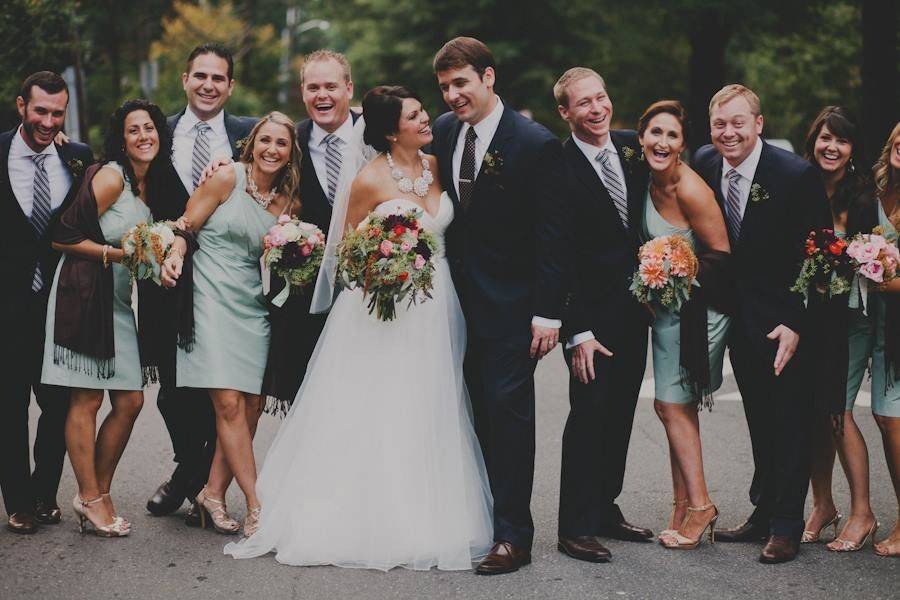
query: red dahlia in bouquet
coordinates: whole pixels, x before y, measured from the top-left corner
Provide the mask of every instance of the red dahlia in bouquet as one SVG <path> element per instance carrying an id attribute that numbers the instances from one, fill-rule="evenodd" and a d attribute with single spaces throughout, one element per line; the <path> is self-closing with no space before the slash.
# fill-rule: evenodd
<path id="1" fill-rule="evenodd" d="M 282 215 L 276 224 L 271 227 L 263 239 L 265 249 L 263 255 L 264 264 L 276 275 L 284 280 L 286 286 L 271 302 L 277 306 L 282 306 L 290 294 L 297 294 L 315 280 L 324 257 L 325 236 L 317 226 L 292 218 L 287 215 Z"/>
<path id="2" fill-rule="evenodd" d="M 348 231 L 338 248 L 338 270 L 342 285 L 348 289 L 362 288 L 364 298 L 368 297 L 368 311 L 382 321 L 390 321 L 396 317 L 396 306 L 405 300 L 408 308 L 420 301 L 431 298 L 432 278 L 434 270 L 433 255 L 437 248 L 437 242 L 433 235 L 420 227 L 421 209 L 413 209 L 383 216 L 372 212 L 353 230 Z"/>
<path id="3" fill-rule="evenodd" d="M 805 244 L 804 257 L 800 272 L 791 290 L 802 295 L 807 302 L 811 288 L 829 297 L 850 292 L 853 269 L 851 258 L 847 253 L 848 244 L 845 240 L 837 236 L 833 229 L 810 230 Z"/>

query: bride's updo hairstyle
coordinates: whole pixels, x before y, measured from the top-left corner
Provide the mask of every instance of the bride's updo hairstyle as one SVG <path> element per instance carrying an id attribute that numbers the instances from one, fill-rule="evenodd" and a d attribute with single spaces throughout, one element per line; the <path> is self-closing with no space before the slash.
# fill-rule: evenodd
<path id="1" fill-rule="evenodd" d="M 669 114 L 675 117 L 681 126 L 682 130 L 682 136 L 686 144 L 687 124 L 687 114 L 681 103 L 675 100 L 660 100 L 650 105 L 643 113 L 638 122 L 638 133 L 639 137 L 643 135 L 653 117 L 659 114 Z"/>
<path id="2" fill-rule="evenodd" d="M 397 132 L 404 99 L 412 98 L 421 102 L 420 98 L 414 91 L 404 86 L 378 86 L 367 92 L 362 101 L 363 116 L 365 120 L 364 142 L 380 152 L 386 152 L 391 148 L 386 137 Z"/>

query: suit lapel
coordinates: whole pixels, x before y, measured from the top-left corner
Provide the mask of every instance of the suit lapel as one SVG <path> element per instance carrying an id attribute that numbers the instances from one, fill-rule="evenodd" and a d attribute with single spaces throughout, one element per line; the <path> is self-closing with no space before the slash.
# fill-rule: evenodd
<path id="1" fill-rule="evenodd" d="M 504 108 L 501 119 L 485 154 L 485 158 L 490 154 L 502 158 L 508 154 L 509 142 L 514 136 L 516 131 L 515 112 L 506 105 Z M 490 176 L 484 174 L 488 160 L 483 160 L 476 179 L 472 194 L 472 201 L 473 205 L 478 202 L 479 192 L 483 191 L 489 182 Z"/>
<path id="2" fill-rule="evenodd" d="M 226 113 L 224 115 L 224 123 L 227 135 L 232 152 L 232 157 L 235 162 L 240 161 L 241 150 L 237 146 L 237 142 L 240 141 L 237 136 L 237 132 L 235 130 L 235 125 L 231 116 Z"/>
<path id="3" fill-rule="evenodd" d="M 453 174 L 453 158 L 459 136 L 463 123 L 455 116 L 444 148 L 438 157 L 440 171 L 447 183 L 446 190 L 450 196 L 455 208 L 458 208 L 459 201 L 458 194 Z"/>
<path id="4" fill-rule="evenodd" d="M 306 121 L 305 126 L 301 127 L 298 133 L 301 150 L 303 151 L 303 156 L 301 160 L 301 173 L 311 173 L 312 184 L 314 193 L 328 206 L 328 203 L 322 183 L 319 178 L 309 152 L 309 143 L 313 126 L 313 122 L 311 119 Z"/>
<path id="5" fill-rule="evenodd" d="M 13 138 L 18 133 L 18 127 L 9 132 L 0 145 L 0 175 L 2 175 L 2 181 L 0 181 L 0 194 L 13 204 L 12 208 L 14 213 L 21 217 L 23 222 L 30 224 L 28 217 L 24 214 L 12 188 L 9 173 L 9 154 Z"/>
<path id="6" fill-rule="evenodd" d="M 748 227 L 752 229 L 752 225 L 756 216 L 759 203 L 754 201 L 752 192 L 753 186 L 758 186 L 768 192 L 772 189 L 772 182 L 769 177 L 771 170 L 772 153 L 770 147 L 760 137 L 759 142 L 763 144 L 758 164 L 755 172 L 742 221 L 740 239 L 743 239 L 745 232 Z"/>

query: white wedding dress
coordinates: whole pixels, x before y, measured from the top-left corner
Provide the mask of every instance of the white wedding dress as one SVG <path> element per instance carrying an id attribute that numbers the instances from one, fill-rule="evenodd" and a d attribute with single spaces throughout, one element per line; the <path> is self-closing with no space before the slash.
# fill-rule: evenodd
<path id="1" fill-rule="evenodd" d="M 465 324 L 443 251 L 443 234 L 453 217 L 453 202 L 443 193 L 435 217 L 424 212 L 421 224 L 435 234 L 441 249 L 435 256 L 433 297 L 408 309 L 399 306 L 396 320 L 384 323 L 369 314 L 361 290 L 342 291 L 332 308 L 294 404 L 271 444 L 256 486 L 262 506 L 259 530 L 251 537 L 225 546 L 225 553 L 241 559 L 274 552 L 277 562 L 294 565 L 329 565 L 386 570 L 399 566 L 422 571 L 434 567 L 447 570 L 469 569 L 486 554 L 492 542 L 492 499 L 480 448 L 472 426 L 471 410 L 463 378 Z M 375 208 L 379 215 L 418 207 L 408 199 L 393 199 Z"/>

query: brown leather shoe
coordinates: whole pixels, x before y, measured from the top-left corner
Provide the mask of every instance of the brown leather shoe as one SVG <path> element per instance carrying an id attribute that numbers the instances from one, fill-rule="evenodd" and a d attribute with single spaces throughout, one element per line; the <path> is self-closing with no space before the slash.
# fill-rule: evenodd
<path id="1" fill-rule="evenodd" d="M 46 525 L 51 525 L 60 523 L 62 514 L 60 509 L 56 502 L 46 502 L 41 499 L 37 499 L 35 505 L 34 520 L 38 523 Z"/>
<path id="2" fill-rule="evenodd" d="M 22 534 L 34 534 L 37 530 L 37 526 L 35 522 L 33 514 L 26 512 L 18 512 L 9 516 L 6 528 L 12 532 Z"/>
<path id="3" fill-rule="evenodd" d="M 611 553 L 607 548 L 603 546 L 598 538 L 594 536 L 580 536 L 572 538 L 567 538 L 559 536 L 557 549 L 571 557 L 580 560 L 597 563 L 603 563 L 611 561 Z"/>
<path id="4" fill-rule="evenodd" d="M 501 541 L 496 542 L 488 554 L 475 569 L 475 573 L 479 575 L 492 575 L 509 573 L 517 571 L 523 566 L 531 563 L 531 557 L 530 552 L 518 548 L 509 542 Z"/>
<path id="5" fill-rule="evenodd" d="M 755 542 L 766 541 L 769 536 L 768 526 L 763 526 L 748 520 L 743 524 L 738 527 L 729 529 L 716 529 L 715 536 L 717 542 Z"/>
<path id="6" fill-rule="evenodd" d="M 653 541 L 654 535 L 651 530 L 633 525 L 624 520 L 620 521 L 622 522 L 602 526 L 598 535 L 624 541 L 643 542 Z"/>
<path id="7" fill-rule="evenodd" d="M 799 542 L 787 536 L 775 535 L 771 535 L 768 539 L 767 543 L 760 554 L 759 561 L 766 564 L 777 564 L 791 561 L 796 557 L 799 551 Z"/>

